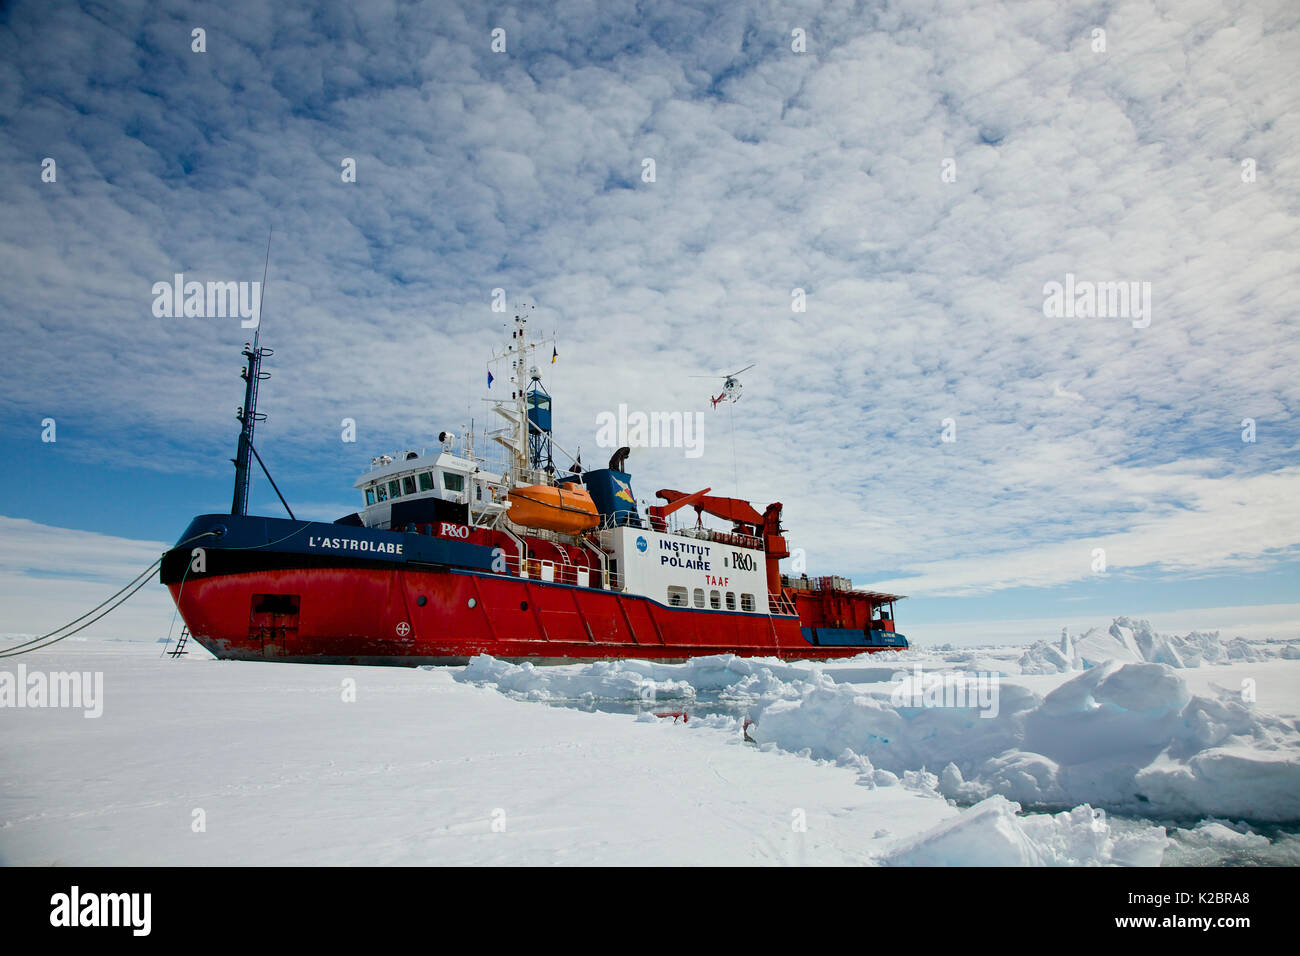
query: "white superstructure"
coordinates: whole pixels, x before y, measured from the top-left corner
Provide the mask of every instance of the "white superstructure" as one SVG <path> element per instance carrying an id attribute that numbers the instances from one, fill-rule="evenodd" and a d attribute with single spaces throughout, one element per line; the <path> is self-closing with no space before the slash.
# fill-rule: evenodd
<path id="1" fill-rule="evenodd" d="M 477 461 L 443 450 L 433 454 L 418 454 L 412 450 L 395 457 L 385 456 L 374 461 L 372 469 L 357 480 L 353 486 L 364 493 L 365 506 L 359 513 L 365 527 L 389 527 L 394 502 L 424 498 L 435 498 L 467 505 L 472 524 L 486 523 L 506 508 L 502 474 L 483 470 Z"/>
<path id="2" fill-rule="evenodd" d="M 748 612 L 767 614 L 769 610 L 763 551 L 758 548 L 722 543 L 705 536 L 696 537 L 678 532 L 658 532 L 644 528 L 618 527 L 600 532 L 602 546 L 612 550 L 611 570 L 617 573 L 626 591 L 644 596 L 669 606 Z"/>

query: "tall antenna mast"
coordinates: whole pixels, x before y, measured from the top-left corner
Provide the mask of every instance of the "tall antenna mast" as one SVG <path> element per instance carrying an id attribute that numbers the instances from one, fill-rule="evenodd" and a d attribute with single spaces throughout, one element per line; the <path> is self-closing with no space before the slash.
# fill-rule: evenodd
<path id="1" fill-rule="evenodd" d="M 255 411 L 260 381 L 270 377 L 270 373 L 261 371 L 262 358 L 273 354 L 272 350 L 260 347 L 260 337 L 262 314 L 268 267 L 272 230 L 268 230 L 268 238 L 263 278 L 259 296 L 258 311 L 258 321 L 252 344 L 246 343 L 242 353 L 246 360 L 246 368 L 240 371 L 246 383 L 244 404 L 235 417 L 242 423 L 236 457 L 233 461 L 236 469 L 231 515 L 247 515 L 254 430 L 256 422 L 265 420 L 266 416 Z"/>
<path id="2" fill-rule="evenodd" d="M 538 480 L 541 472 L 531 464 L 530 437 L 534 429 L 530 422 L 528 389 L 533 377 L 531 354 L 544 340 L 535 343 L 528 340 L 527 329 L 528 314 L 536 305 L 520 303 L 516 305 L 511 342 L 503 351 L 491 357 L 489 366 L 504 359 L 510 359 L 510 376 L 512 395 L 510 400 L 489 400 L 495 411 L 509 422 L 508 435 L 497 432 L 488 433 L 492 440 L 505 447 L 509 453 L 512 480 L 517 484 Z"/>

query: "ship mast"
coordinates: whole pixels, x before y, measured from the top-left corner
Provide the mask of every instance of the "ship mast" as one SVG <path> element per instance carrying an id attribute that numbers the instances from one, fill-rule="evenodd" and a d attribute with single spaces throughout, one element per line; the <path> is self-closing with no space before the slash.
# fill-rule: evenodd
<path id="1" fill-rule="evenodd" d="M 508 450 L 512 485 L 517 487 L 542 480 L 542 472 L 532 467 L 529 452 L 529 439 L 530 425 L 527 390 L 535 371 L 531 363 L 531 354 L 547 340 L 528 342 L 526 307 L 519 306 L 514 317 L 514 329 L 509 346 L 491 358 L 491 364 L 508 358 L 511 363 L 511 375 L 512 397 L 510 401 L 493 400 L 494 410 L 509 422 L 509 427 L 491 433 L 491 438 Z"/>
<path id="2" fill-rule="evenodd" d="M 241 425 L 236 457 L 233 461 L 236 468 L 231 514 L 242 516 L 247 515 L 249 492 L 249 482 L 255 423 L 265 420 L 266 416 L 256 411 L 257 396 L 260 382 L 270 377 L 270 373 L 261 371 L 262 358 L 274 354 L 271 349 L 260 347 L 261 311 L 264 297 L 271 238 L 269 231 L 263 279 L 258 301 L 258 322 L 252 344 L 246 343 L 242 353 L 246 360 L 246 368 L 240 371 L 246 383 L 244 403 L 235 416 Z"/>

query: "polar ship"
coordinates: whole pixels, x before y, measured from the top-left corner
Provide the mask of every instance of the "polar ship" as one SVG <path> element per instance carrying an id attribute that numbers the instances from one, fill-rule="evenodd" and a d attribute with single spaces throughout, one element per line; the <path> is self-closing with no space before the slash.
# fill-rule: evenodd
<path id="1" fill-rule="evenodd" d="M 512 661 L 558 663 L 629 657 L 671 661 L 721 653 L 800 659 L 836 658 L 909 646 L 895 628 L 893 608 L 901 595 L 855 589 L 845 577 L 785 577 L 779 563 L 789 555 L 778 501 L 759 511 L 746 500 L 661 489 L 661 504 L 639 509 L 627 466 L 628 448 L 617 449 L 605 468 L 585 471 L 577 460 L 564 472 L 554 466 L 550 396 L 540 384 L 526 317 L 518 315 L 510 342 L 493 360 L 509 363 L 511 399 L 492 403 L 502 427 L 488 433 L 496 461 L 476 453 L 474 431 L 440 434 L 437 449 L 376 457 L 355 484 L 360 510 L 327 524 L 288 518 L 248 515 L 249 469 L 262 461 L 253 444 L 258 384 L 268 376 L 260 364 L 271 351 L 254 343 L 245 347 L 245 393 L 231 513 L 198 515 L 164 557 L 160 573 L 192 637 L 219 659 L 393 665 L 460 664 L 481 653 Z M 705 513 L 726 524 L 725 531 L 703 525 Z"/>

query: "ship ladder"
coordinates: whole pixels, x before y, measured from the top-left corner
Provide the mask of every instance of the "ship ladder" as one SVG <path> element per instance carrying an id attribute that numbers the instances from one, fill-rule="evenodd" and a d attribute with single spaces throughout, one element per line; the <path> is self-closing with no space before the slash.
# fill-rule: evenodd
<path id="1" fill-rule="evenodd" d="M 174 659 L 187 653 L 186 647 L 190 633 L 188 625 L 184 625 L 177 641 L 176 646 L 167 652 L 170 657 Z"/>

